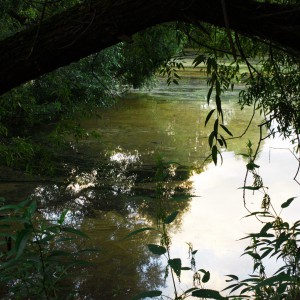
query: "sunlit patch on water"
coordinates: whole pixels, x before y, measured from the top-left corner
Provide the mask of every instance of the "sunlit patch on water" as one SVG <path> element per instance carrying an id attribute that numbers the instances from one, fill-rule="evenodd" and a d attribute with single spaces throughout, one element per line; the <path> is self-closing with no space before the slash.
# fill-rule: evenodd
<path id="1" fill-rule="evenodd" d="M 66 189 L 68 190 L 68 189 L 74 193 L 79 193 L 81 190 L 86 189 L 92 187 L 94 187 L 97 180 L 97 170 L 93 170 L 89 173 L 83 172 L 83 173 L 76 175 L 75 180 L 68 185 Z"/>
<path id="2" fill-rule="evenodd" d="M 107 153 L 107 155 L 109 155 L 109 161 L 121 163 L 126 165 L 139 162 L 140 160 L 140 156 L 137 150 L 133 153 L 129 152 L 124 152 L 119 146 L 116 150 L 111 153 L 112 154 Z"/>

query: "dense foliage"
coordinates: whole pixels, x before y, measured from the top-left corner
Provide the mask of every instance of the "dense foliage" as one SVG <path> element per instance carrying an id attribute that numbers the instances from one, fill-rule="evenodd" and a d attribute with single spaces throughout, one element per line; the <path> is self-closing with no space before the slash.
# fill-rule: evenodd
<path id="1" fill-rule="evenodd" d="M 238 101 L 242 108 L 246 106 L 253 106 L 253 113 L 259 113 L 263 118 L 262 127 L 268 128 L 268 135 L 278 133 L 290 139 L 299 147 L 300 111 L 300 100 L 299 96 L 300 76 L 299 70 L 300 62 L 299 56 L 287 52 L 270 43 L 262 42 L 241 36 L 237 33 L 228 32 L 209 26 L 204 26 L 199 29 L 189 25 L 184 25 L 184 31 L 191 41 L 193 46 L 199 48 L 199 54 L 194 61 L 194 67 L 203 62 L 207 67 L 209 91 L 207 98 L 209 104 L 213 94 L 216 108 L 211 111 L 205 123 L 205 125 L 214 114 L 215 118 L 214 128 L 209 138 L 209 143 L 212 150 L 212 158 L 216 164 L 217 156 L 220 152 L 218 147 L 226 146 L 226 141 L 220 132 L 231 134 L 224 122 L 222 108 L 222 94 L 231 89 L 237 84 L 242 84 L 245 88 L 240 92 Z"/>
<path id="2" fill-rule="evenodd" d="M 1 204 L 0 211 L 7 216 L 1 218 L 1 235 L 2 239 L 0 245 L 0 268 L 1 272 L 0 281 L 0 299 L 64 299 L 72 297 L 76 294 L 76 290 L 70 287 L 70 273 L 74 273 L 74 269 L 80 267 L 88 265 L 88 262 L 83 260 L 85 249 L 80 249 L 75 246 L 74 240 L 80 238 L 84 239 L 88 238 L 84 233 L 71 227 L 66 226 L 65 222 L 67 218 L 68 211 L 67 210 L 56 220 L 47 219 L 40 214 L 37 210 L 37 203 L 34 201 L 26 200 L 21 202 L 16 205 L 7 205 L 2 197 L 0 200 Z M 91 248 L 88 252 L 95 251 Z"/>
<path id="3" fill-rule="evenodd" d="M 85 115 L 95 114 L 97 107 L 112 105 L 121 94 L 132 87 L 137 88 L 149 83 L 162 64 L 167 61 L 181 50 L 183 42 L 177 43 L 178 32 L 174 24 L 167 24 L 149 29 L 134 36 L 129 40 L 120 43 L 71 65 L 44 76 L 11 91 L 0 97 L 0 132 L 1 136 L 0 157 L 5 164 L 11 167 L 24 169 L 29 172 L 48 174 L 54 174 L 56 167 L 51 164 L 49 146 L 63 145 L 63 135 L 72 134 L 78 139 L 88 135 L 80 127 L 77 119 Z M 64 1 L 63 7 L 60 2 L 47 3 L 46 7 L 43 3 L 17 1 L 13 3 L 1 3 L 2 15 L 1 21 L 3 35 L 9 35 L 22 28 L 34 23 L 41 22 L 40 18 L 45 18 L 79 1 Z M 43 143 L 35 141 L 38 126 L 49 132 L 47 127 L 50 123 L 52 132 L 47 136 L 43 133 Z M 57 123 L 58 119 L 64 122 Z"/>

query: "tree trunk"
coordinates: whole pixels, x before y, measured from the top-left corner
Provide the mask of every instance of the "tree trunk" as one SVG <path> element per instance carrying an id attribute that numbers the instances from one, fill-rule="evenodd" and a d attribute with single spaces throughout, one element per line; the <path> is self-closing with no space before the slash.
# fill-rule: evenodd
<path id="1" fill-rule="evenodd" d="M 298 7 L 259 3 L 249 0 L 129 0 L 93 0 L 89 6 L 86 2 L 45 20 L 42 24 L 20 32 L 0 42 L 0 95 L 12 88 L 46 73 L 71 63 L 119 42 L 126 36 L 130 36 L 135 33 L 156 24 L 172 21 L 181 21 L 188 22 L 203 21 L 225 28 L 222 1 L 225 1 L 229 28 L 247 35 L 274 42 L 283 46 L 300 52 L 300 11 Z"/>

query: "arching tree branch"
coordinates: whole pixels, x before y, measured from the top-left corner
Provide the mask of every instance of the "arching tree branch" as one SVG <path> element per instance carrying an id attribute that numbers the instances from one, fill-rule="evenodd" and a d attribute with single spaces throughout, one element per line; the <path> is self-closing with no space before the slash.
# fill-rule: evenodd
<path id="1" fill-rule="evenodd" d="M 85 3 L 76 6 L 46 20 L 41 24 L 20 32 L 0 42 L 0 95 L 12 88 L 46 73 L 71 63 L 119 42 L 125 36 L 129 36 L 148 27 L 164 22 L 177 21 L 191 22 L 198 21 L 206 22 L 225 28 L 224 17 L 221 0 L 203 0 L 199 1 L 185 0 L 116 0 L 112 1 L 104 0 L 93 0 L 89 6 Z M 228 22 L 227 26 L 234 30 L 246 35 L 253 36 L 268 40 L 300 53 L 300 9 L 296 6 L 286 6 L 257 2 L 250 0 L 226 0 L 226 9 Z M 38 38 L 35 42 L 37 30 L 39 30 Z"/>

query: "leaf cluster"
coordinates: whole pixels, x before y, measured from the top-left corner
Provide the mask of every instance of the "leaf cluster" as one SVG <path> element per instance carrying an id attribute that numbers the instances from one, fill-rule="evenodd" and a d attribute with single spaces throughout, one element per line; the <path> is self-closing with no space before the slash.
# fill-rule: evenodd
<path id="1" fill-rule="evenodd" d="M 6 204 L 4 199 L 1 199 L 2 205 L 0 209 L 1 216 L 0 221 L 0 284 L 2 292 L 9 291 L 7 295 L 1 295 L 16 299 L 32 298 L 37 299 L 62 299 L 70 296 L 75 293 L 72 283 L 71 276 L 73 269 L 89 265 L 89 263 L 83 260 L 81 254 L 82 250 L 74 248 L 75 240 L 79 238 L 87 238 L 87 236 L 81 231 L 71 227 L 65 226 L 64 222 L 67 214 L 67 210 L 56 220 L 45 220 L 39 214 L 37 208 L 37 203 L 26 200 L 17 204 Z M 66 250 L 70 244 L 70 251 Z"/>
<path id="2" fill-rule="evenodd" d="M 230 289 L 232 293 L 240 289 L 240 296 L 251 299 L 251 295 L 258 299 L 295 299 L 299 296 L 300 286 L 299 278 L 300 272 L 300 254 L 299 249 L 300 221 L 290 224 L 283 221 L 279 216 L 273 216 L 269 211 L 258 211 L 250 214 L 246 217 L 254 216 L 264 218 L 268 217 L 274 220 L 266 222 L 258 233 L 250 233 L 243 239 L 248 239 L 252 242 L 245 250 L 243 254 L 249 256 L 253 259 L 253 275 L 246 279 L 240 280 L 236 275 L 226 275 L 230 278 L 226 282 L 235 282 L 223 290 Z M 274 258 L 280 262 L 280 266 L 272 276 L 267 276 L 265 269 L 264 261 Z M 295 200 L 295 196 L 282 203 L 281 208 L 286 208 Z"/>

